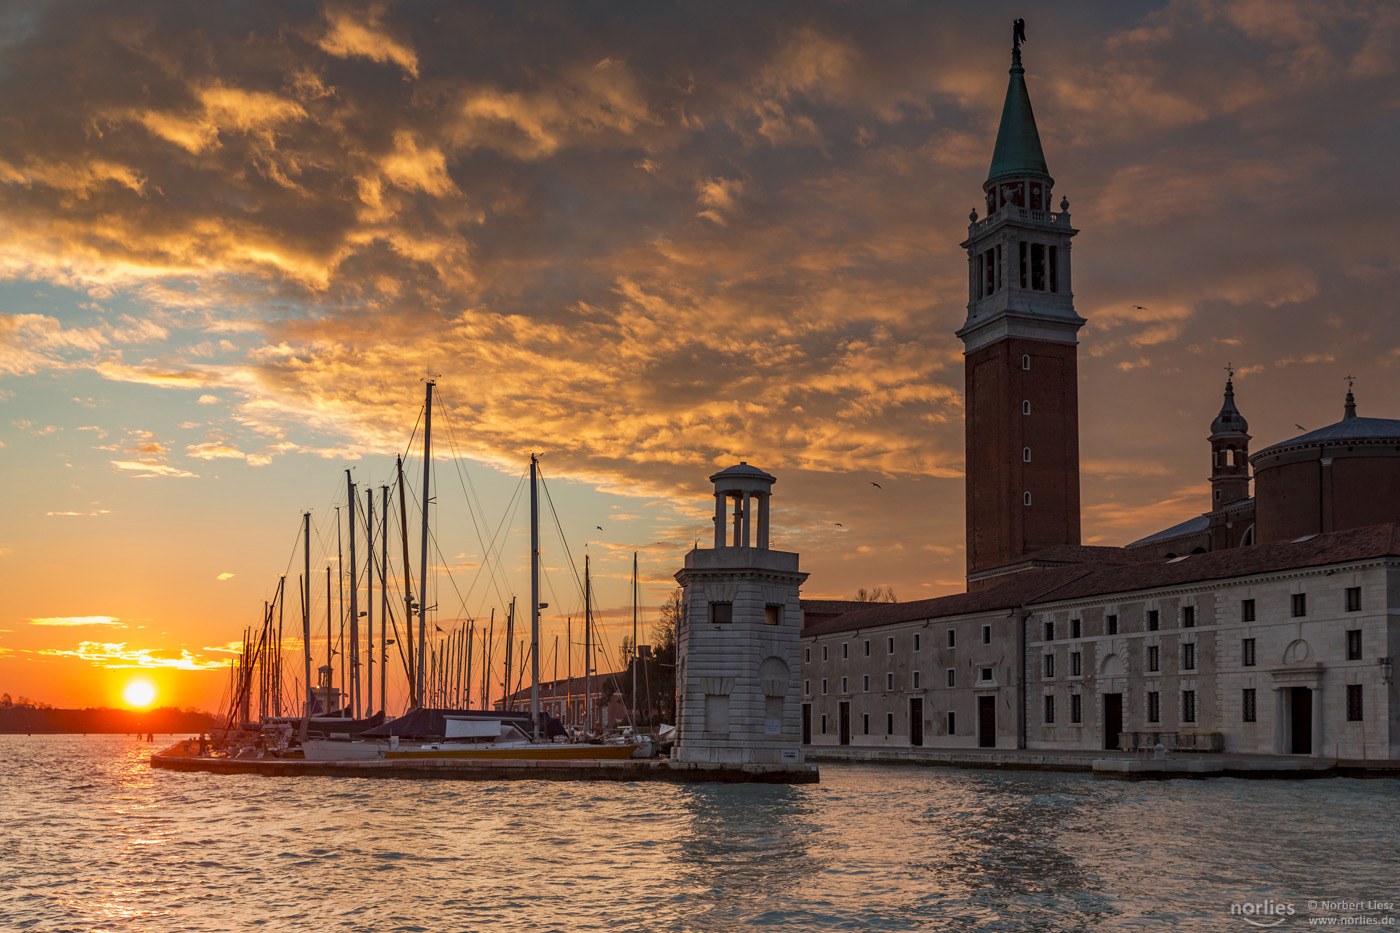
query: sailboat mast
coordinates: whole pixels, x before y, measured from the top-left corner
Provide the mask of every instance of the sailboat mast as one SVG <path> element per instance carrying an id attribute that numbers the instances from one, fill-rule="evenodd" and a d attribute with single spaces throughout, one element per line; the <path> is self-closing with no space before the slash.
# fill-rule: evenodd
<path id="1" fill-rule="evenodd" d="M 336 507 L 337 523 L 337 569 L 336 576 L 338 600 L 337 607 L 338 636 L 335 643 L 340 646 L 331 653 L 339 656 L 339 663 L 340 702 L 343 709 L 347 699 L 346 684 L 345 621 L 344 576 L 343 548 L 340 522 L 340 508 Z"/>
<path id="2" fill-rule="evenodd" d="M 369 487 L 366 491 L 366 506 L 367 540 L 366 546 L 367 576 L 366 608 L 367 618 L 367 638 L 369 653 L 367 669 L 366 714 L 372 714 L 375 699 L 374 686 L 374 633 L 373 610 L 374 546 L 374 523 L 373 490 Z"/>
<path id="3" fill-rule="evenodd" d="M 278 609 L 277 660 L 274 669 L 274 705 L 275 715 L 280 718 L 283 714 L 283 691 L 282 687 L 283 671 L 283 660 L 282 649 L 285 600 L 285 582 L 286 576 L 282 575 L 279 581 L 278 591 L 279 595 Z"/>
<path id="4" fill-rule="evenodd" d="M 590 555 L 585 555 L 585 640 L 584 649 L 585 677 L 585 730 L 591 734 L 593 721 L 592 709 L 593 701 L 591 645 L 592 636 L 591 625 L 591 592 Z"/>
<path id="5" fill-rule="evenodd" d="M 404 594 L 406 614 L 406 633 L 410 708 L 419 708 L 419 687 L 414 655 L 413 626 L 413 602 L 410 570 L 405 487 L 401 457 L 396 457 L 396 464 L 399 494 L 401 540 L 402 546 L 404 582 Z"/>
<path id="6" fill-rule="evenodd" d="M 531 640 L 531 673 L 532 677 L 530 707 L 533 738 L 539 739 L 538 707 L 539 703 L 539 652 L 540 620 L 539 577 L 538 506 L 537 495 L 537 457 L 532 453 L 531 458 L 531 496 L 530 500 L 531 512 L 531 585 L 532 607 Z"/>
<path id="7" fill-rule="evenodd" d="M 638 638 L 638 569 L 637 552 L 634 550 L 634 559 L 632 583 L 633 594 L 633 629 L 631 665 L 632 669 L 632 689 L 631 693 L 632 725 L 635 729 L 637 722 L 637 667 L 639 659 Z"/>
<path id="8" fill-rule="evenodd" d="M 389 486 L 382 485 L 382 519 L 383 525 L 381 535 L 382 562 L 380 574 L 381 586 L 381 615 L 379 653 L 381 678 L 380 683 L 380 711 L 387 711 L 387 637 L 389 618 L 387 576 L 388 568 L 389 504 Z"/>
<path id="9" fill-rule="evenodd" d="M 483 668 L 481 687 L 482 695 L 481 708 L 488 711 L 490 707 L 489 695 L 490 691 L 490 666 L 494 636 L 494 619 L 495 609 L 493 606 L 485 639 L 482 652 L 482 670 Z"/>
<path id="10" fill-rule="evenodd" d="M 428 552 L 429 534 L 430 470 L 432 453 L 431 438 L 432 395 L 435 383 L 430 378 L 426 384 L 424 446 L 422 524 L 420 572 L 419 624 L 419 682 L 423 681 L 425 673 L 426 622 L 427 602 Z"/>
<path id="11" fill-rule="evenodd" d="M 356 492 L 355 485 L 351 479 L 351 472 L 347 467 L 346 471 L 349 538 L 349 564 L 351 568 L 350 588 L 350 632 L 349 659 L 352 714 L 357 720 L 360 716 L 361 703 L 360 659 L 359 655 L 358 590 L 355 522 Z"/>
<path id="12" fill-rule="evenodd" d="M 326 694 L 325 715 L 329 716 L 331 712 L 331 704 L 330 699 L 332 690 L 334 663 L 332 606 L 331 569 L 328 563 L 326 569 L 326 585 L 327 645 Z"/>
<path id="13" fill-rule="evenodd" d="M 302 615 L 305 688 L 303 698 L 304 713 L 300 735 L 304 741 L 308 735 L 312 696 L 311 685 L 310 581 L 309 511 L 304 513 L 303 539 L 304 543 L 304 572 L 299 589 L 302 596 Z"/>

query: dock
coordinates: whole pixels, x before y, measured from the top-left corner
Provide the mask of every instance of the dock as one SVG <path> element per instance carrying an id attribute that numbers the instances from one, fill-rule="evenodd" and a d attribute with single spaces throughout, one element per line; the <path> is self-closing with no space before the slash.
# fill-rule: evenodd
<path id="1" fill-rule="evenodd" d="M 170 756 L 157 753 L 150 757 L 152 767 L 176 771 L 252 775 L 271 777 L 338 777 L 437 780 L 493 781 L 516 780 L 712 783 L 806 784 L 819 782 L 819 771 L 814 764 L 759 765 L 755 764 L 731 765 L 648 759 L 556 761 L 542 760 L 422 759 L 314 760 L 284 758 L 239 759 L 235 758 Z"/>
<path id="2" fill-rule="evenodd" d="M 891 764 L 972 769 L 1085 773 L 1101 779 L 1136 781 L 1221 777 L 1277 779 L 1400 777 L 1400 760 L 1374 759 L 1343 759 L 1321 756 L 1173 752 L 1161 759 L 1127 751 L 1007 749 L 886 749 L 851 746 L 807 747 L 807 761 L 830 763 Z"/>

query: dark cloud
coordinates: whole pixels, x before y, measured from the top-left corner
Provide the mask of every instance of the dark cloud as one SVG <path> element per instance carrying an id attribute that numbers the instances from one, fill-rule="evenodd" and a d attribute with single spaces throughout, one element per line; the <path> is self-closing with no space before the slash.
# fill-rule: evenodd
<path id="1" fill-rule="evenodd" d="M 979 197 L 1005 84 L 1011 6 L 793 4 L 148 4 L 10 4 L 0 20 L 0 276 L 137 296 L 161 334 L 65 322 L 57 311 L 6 316 L 0 330 L 0 373 L 88 367 L 110 378 L 226 391 L 246 404 L 199 458 L 254 451 L 299 422 L 345 433 L 353 445 L 386 445 L 417 386 L 402 373 L 439 372 L 480 456 L 500 461 L 549 442 L 555 469 L 625 486 L 640 463 L 655 494 L 687 489 L 709 464 L 742 457 L 794 475 L 793 518 L 814 531 L 810 548 L 834 561 L 893 539 L 908 545 L 888 562 L 901 579 L 955 579 L 960 568 L 961 324 L 966 291 L 963 219 Z M 1192 1 L 1146 6 L 1099 2 L 1032 19 L 1025 62 L 1051 169 L 1080 226 L 1073 279 L 1081 315 L 1086 536 L 1119 542 L 1171 519 L 1204 474 L 1203 438 L 1228 360 L 1243 368 L 1238 392 L 1261 442 L 1275 439 L 1292 421 L 1315 422 L 1350 367 L 1376 407 L 1397 388 L 1394 255 L 1397 17 L 1388 4 Z M 866 472 L 901 479 L 904 499 L 853 506 L 862 537 L 830 538 L 829 497 Z M 233 332 L 243 335 L 237 357 L 215 363 L 187 348 Z"/>

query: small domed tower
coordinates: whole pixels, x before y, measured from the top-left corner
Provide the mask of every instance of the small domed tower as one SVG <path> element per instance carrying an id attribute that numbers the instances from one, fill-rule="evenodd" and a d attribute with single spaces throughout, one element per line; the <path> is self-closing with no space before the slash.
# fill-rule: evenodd
<path id="1" fill-rule="evenodd" d="M 1248 443 L 1250 439 L 1247 422 L 1238 410 L 1235 403 L 1231 373 L 1226 383 L 1222 408 L 1212 423 L 1210 436 L 1212 467 L 1210 479 L 1212 490 L 1211 510 L 1217 509 L 1249 497 L 1250 476 L 1248 461 Z"/>
<path id="2" fill-rule="evenodd" d="M 799 646 L 802 617 L 798 590 L 808 575 L 798 570 L 798 554 L 769 548 L 769 503 L 775 477 L 743 462 L 712 475 L 715 501 L 713 549 L 695 548 L 685 556 L 685 567 L 674 576 L 683 588 L 681 618 L 677 629 L 677 739 L 672 760 L 683 762 L 790 765 L 802 762 Z"/>

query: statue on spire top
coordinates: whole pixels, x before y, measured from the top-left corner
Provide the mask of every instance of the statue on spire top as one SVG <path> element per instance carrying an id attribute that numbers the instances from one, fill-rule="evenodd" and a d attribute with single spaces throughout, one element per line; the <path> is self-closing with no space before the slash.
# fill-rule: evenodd
<path id="1" fill-rule="evenodd" d="M 1017 18 L 1013 24 L 1013 50 L 1019 51 L 1021 43 L 1026 42 L 1025 24 L 1023 19 Z"/>

